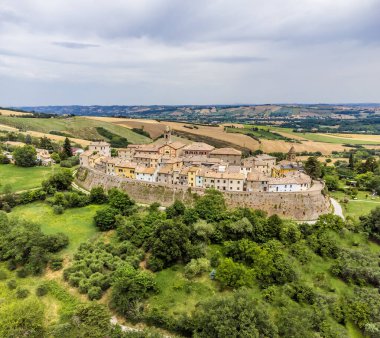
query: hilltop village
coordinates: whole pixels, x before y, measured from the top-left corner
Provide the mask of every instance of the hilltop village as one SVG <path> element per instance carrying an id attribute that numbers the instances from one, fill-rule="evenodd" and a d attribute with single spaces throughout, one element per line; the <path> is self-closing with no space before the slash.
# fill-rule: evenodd
<path id="1" fill-rule="evenodd" d="M 181 142 L 172 140 L 171 130 L 167 127 L 164 134 L 164 142 L 145 145 L 130 145 L 126 148 L 118 149 L 117 157 L 111 157 L 111 148 L 108 142 L 93 142 L 89 145 L 89 149 L 80 155 L 80 165 L 85 168 L 91 168 L 110 176 L 117 176 L 139 182 L 148 182 L 168 186 L 177 186 L 204 189 L 213 188 L 223 192 L 300 192 L 309 190 L 312 186 L 312 179 L 304 173 L 301 163 L 297 161 L 293 146 L 287 155 L 287 160 L 281 161 L 277 164 L 275 157 L 264 154 L 257 155 L 253 157 L 243 158 L 241 151 L 231 148 L 216 148 L 203 142 L 196 142 L 186 145 Z"/>

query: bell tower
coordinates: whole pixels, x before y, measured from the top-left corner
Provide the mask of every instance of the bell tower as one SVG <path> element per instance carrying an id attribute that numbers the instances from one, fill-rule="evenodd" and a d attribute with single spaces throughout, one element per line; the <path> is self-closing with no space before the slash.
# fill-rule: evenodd
<path id="1" fill-rule="evenodd" d="M 172 143 L 171 132 L 171 128 L 168 126 L 165 127 L 164 135 L 164 139 L 166 144 Z"/>
<path id="2" fill-rule="evenodd" d="M 292 162 L 296 162 L 296 152 L 294 146 L 292 146 L 287 155 L 287 159 L 286 157 L 287 160 Z"/>

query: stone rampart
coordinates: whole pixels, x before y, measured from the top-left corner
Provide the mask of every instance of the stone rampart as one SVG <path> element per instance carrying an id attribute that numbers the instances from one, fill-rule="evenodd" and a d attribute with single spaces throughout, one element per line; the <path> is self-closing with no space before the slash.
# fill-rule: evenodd
<path id="1" fill-rule="evenodd" d="M 227 204 L 232 207 L 247 207 L 264 210 L 270 215 L 277 214 L 282 217 L 298 220 L 313 220 L 317 219 L 319 215 L 330 212 L 330 204 L 329 199 L 322 194 L 323 184 L 319 182 L 314 182 L 312 188 L 306 191 L 277 193 L 267 192 L 224 192 L 225 199 Z M 140 182 L 133 180 L 110 175 L 88 168 L 79 168 L 76 180 L 78 184 L 88 190 L 97 186 L 101 186 L 108 190 L 109 189 L 115 187 L 125 191 L 135 200 L 140 203 L 150 204 L 154 202 L 159 202 L 162 206 L 167 206 L 171 204 L 177 199 L 181 200 L 186 204 L 191 204 L 194 199 L 194 193 L 200 195 L 204 194 L 204 189 L 191 188 L 178 186 L 166 186 L 156 183 Z"/>

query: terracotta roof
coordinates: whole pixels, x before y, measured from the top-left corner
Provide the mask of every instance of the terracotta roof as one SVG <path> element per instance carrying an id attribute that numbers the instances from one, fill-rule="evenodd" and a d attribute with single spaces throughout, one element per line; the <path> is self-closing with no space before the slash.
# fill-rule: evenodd
<path id="1" fill-rule="evenodd" d="M 158 147 L 161 148 L 167 146 L 168 146 L 176 150 L 180 149 L 186 146 L 184 145 L 186 144 L 181 143 L 183 142 L 176 141 L 175 142 L 171 142 L 171 143 L 164 144 Z"/>
<path id="2" fill-rule="evenodd" d="M 216 148 L 212 146 L 203 142 L 194 142 L 184 147 L 184 150 L 187 151 L 211 151 Z"/>
<path id="3" fill-rule="evenodd" d="M 147 153 L 149 154 L 135 154 L 133 157 L 137 159 L 140 158 L 153 159 L 157 159 L 161 158 L 162 155 L 158 154 L 151 154 Z"/>
<path id="4" fill-rule="evenodd" d="M 158 174 L 172 174 L 173 172 L 172 167 L 169 165 L 164 165 L 166 166 L 161 167 L 158 172 Z"/>
<path id="5" fill-rule="evenodd" d="M 255 159 L 256 157 L 256 159 L 265 161 L 266 160 L 276 160 L 276 157 L 270 156 L 272 155 L 264 154 L 260 154 L 258 155 L 257 155 L 253 158 Z"/>
<path id="6" fill-rule="evenodd" d="M 135 168 L 137 167 L 137 163 L 133 162 L 127 162 L 121 161 L 117 163 L 116 162 L 115 167 L 128 168 Z"/>
<path id="7" fill-rule="evenodd" d="M 212 171 L 207 171 L 204 175 L 205 178 L 209 178 L 226 179 L 231 179 L 244 180 L 244 174 L 236 173 L 229 173 L 223 172 L 225 173 Z"/>
<path id="8" fill-rule="evenodd" d="M 210 152 L 210 154 L 215 155 L 240 155 L 241 157 L 242 152 L 236 149 L 232 148 L 217 148 Z"/>
<path id="9" fill-rule="evenodd" d="M 104 141 L 94 141 L 90 143 L 90 146 L 110 146 L 110 144 Z"/>
<path id="10" fill-rule="evenodd" d="M 146 174 L 152 174 L 150 175 L 154 174 L 154 173 L 156 169 L 155 167 L 149 167 L 137 166 L 135 170 L 135 173 Z"/>
<path id="11" fill-rule="evenodd" d="M 311 183 L 311 179 L 308 175 L 301 173 L 299 173 L 295 175 L 288 175 L 284 177 L 275 178 L 271 177 L 268 184 L 273 185 L 292 184 L 300 184 Z"/>
<path id="12" fill-rule="evenodd" d="M 267 176 L 262 174 L 262 173 L 255 171 L 253 171 L 247 174 L 247 181 L 265 181 L 265 182 L 269 180 L 271 178 Z"/>

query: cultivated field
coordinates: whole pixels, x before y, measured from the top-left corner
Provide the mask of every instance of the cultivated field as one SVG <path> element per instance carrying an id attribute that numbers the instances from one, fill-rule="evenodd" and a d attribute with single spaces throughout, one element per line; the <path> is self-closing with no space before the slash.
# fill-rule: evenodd
<path id="1" fill-rule="evenodd" d="M 9 110 L 1 109 L 0 110 L 0 115 L 5 116 L 11 116 L 28 115 L 32 115 L 31 113 L 23 112 L 18 112 Z"/>
<path id="2" fill-rule="evenodd" d="M 98 121 L 82 117 L 60 118 L 48 118 L 44 119 L 40 118 L 18 118 L 14 117 L 0 116 L 0 124 L 9 126 L 24 131 L 32 131 L 47 134 L 54 132 L 64 133 L 63 140 L 66 135 L 73 138 L 86 140 L 101 139 L 105 139 L 96 130 L 97 127 L 102 127 L 115 134 L 127 138 L 130 143 L 147 143 L 151 141 L 150 139 L 142 135 L 133 132 L 127 128 L 103 121 Z M 59 136 L 56 140 L 61 140 L 63 136 Z M 51 135 L 55 137 L 56 135 Z"/>
<path id="3" fill-rule="evenodd" d="M 344 151 L 348 148 L 339 143 L 317 142 L 304 138 L 302 134 L 291 133 L 287 129 L 275 128 L 268 128 L 289 138 L 297 139 L 301 143 L 294 143 L 281 140 L 271 140 L 261 139 L 261 144 L 256 140 L 246 135 L 237 133 L 228 133 L 224 131 L 224 125 L 214 127 L 197 125 L 196 127 L 188 128 L 191 124 L 164 121 L 160 122 L 152 120 L 139 120 L 104 117 L 87 117 L 90 119 L 112 123 L 129 128 L 133 128 L 137 126 L 141 127 L 143 125 L 145 130 L 149 131 L 158 130 L 155 134 L 160 134 L 166 124 L 174 130 L 182 133 L 211 138 L 223 142 L 229 142 L 233 146 L 241 147 L 253 150 L 261 149 L 265 152 L 287 152 L 293 145 L 297 152 L 307 151 L 312 152 L 320 151 L 324 154 L 328 155 L 335 151 Z M 245 127 L 238 124 L 233 125 Z"/>

